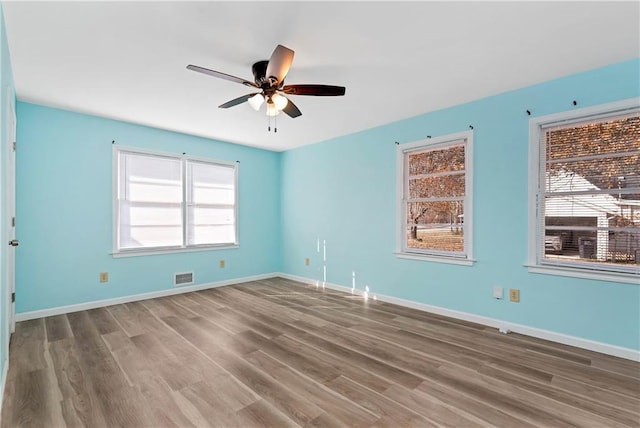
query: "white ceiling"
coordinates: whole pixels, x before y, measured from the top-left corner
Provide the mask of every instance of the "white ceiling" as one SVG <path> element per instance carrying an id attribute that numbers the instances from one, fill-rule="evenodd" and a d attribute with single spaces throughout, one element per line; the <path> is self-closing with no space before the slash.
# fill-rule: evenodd
<path id="1" fill-rule="evenodd" d="M 640 56 L 640 2 L 623 2 L 181 2 L 2 2 L 18 99 L 22 100 L 226 141 L 280 151 L 344 135 L 501 92 Z M 267 116 L 245 104 L 224 110 L 217 105 L 252 91 L 245 86 L 186 70 L 186 64 L 194 64 L 252 80 L 251 64 L 268 57 L 278 43 L 297 52 L 286 83 L 317 83 L 347 86 L 345 97 L 291 97 L 304 114 L 296 119 L 278 115 L 278 133 L 267 132 Z"/>

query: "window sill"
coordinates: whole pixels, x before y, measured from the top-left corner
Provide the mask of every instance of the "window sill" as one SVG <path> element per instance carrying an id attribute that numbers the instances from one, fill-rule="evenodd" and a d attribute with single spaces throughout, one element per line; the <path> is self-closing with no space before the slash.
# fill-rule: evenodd
<path id="1" fill-rule="evenodd" d="M 239 244 L 232 244 L 228 245 L 212 246 L 207 246 L 183 248 L 173 248 L 149 250 L 144 249 L 140 250 L 121 251 L 119 252 L 115 251 L 111 253 L 113 258 L 118 258 L 142 256 L 147 256 L 163 254 L 172 254 L 190 252 L 195 252 L 215 250 L 219 250 L 239 248 Z"/>
<path id="2" fill-rule="evenodd" d="M 583 269 L 566 267 L 542 265 L 525 265 L 530 273 L 563 276 L 604 281 L 626 283 L 640 285 L 640 275 L 615 272 L 598 271 Z"/>
<path id="3" fill-rule="evenodd" d="M 412 253 L 397 252 L 394 253 L 397 258 L 413 260 L 435 262 L 451 264 L 468 266 L 472 266 L 477 260 L 459 258 L 440 256 L 418 254 Z"/>

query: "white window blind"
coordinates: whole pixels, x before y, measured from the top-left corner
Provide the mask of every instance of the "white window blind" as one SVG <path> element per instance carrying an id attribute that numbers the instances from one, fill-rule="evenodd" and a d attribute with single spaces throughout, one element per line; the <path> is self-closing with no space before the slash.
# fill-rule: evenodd
<path id="1" fill-rule="evenodd" d="M 198 245 L 231 243 L 235 242 L 235 167 L 199 162 L 188 162 L 187 167 L 187 216 L 188 220 L 187 239 L 187 245 Z"/>
<path id="2" fill-rule="evenodd" d="M 173 247 L 182 245 L 182 168 L 181 163 L 178 159 L 122 152 L 119 158 L 119 215 L 120 219 L 119 230 L 119 249 L 126 249 L 156 247 Z"/>
<path id="3" fill-rule="evenodd" d="M 236 165 L 193 159 L 182 157 L 117 149 L 116 154 L 117 161 L 116 230 L 115 252 L 150 250 L 172 250 L 194 247 L 232 245 L 237 244 L 236 217 Z"/>
<path id="4" fill-rule="evenodd" d="M 605 114 L 595 117 L 578 119 L 568 122 L 543 124 L 540 128 L 540 170 L 537 203 L 538 210 L 536 242 L 538 263 L 542 264 L 627 273 L 637 273 L 640 262 L 640 115 L 636 112 Z"/>

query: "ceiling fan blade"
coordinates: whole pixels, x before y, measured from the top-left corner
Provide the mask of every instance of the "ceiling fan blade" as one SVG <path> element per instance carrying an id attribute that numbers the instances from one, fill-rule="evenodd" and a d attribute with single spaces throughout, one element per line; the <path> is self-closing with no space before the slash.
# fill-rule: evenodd
<path id="1" fill-rule="evenodd" d="M 278 45 L 273 52 L 267 66 L 266 75 L 267 78 L 272 77 L 276 78 L 278 83 L 282 82 L 286 76 L 292 63 L 294 55 L 294 51 L 281 45 Z"/>
<path id="2" fill-rule="evenodd" d="M 242 96 L 227 102 L 219 106 L 219 108 L 228 108 L 246 102 L 252 97 L 258 93 L 252 93 L 250 94 L 244 95 Z"/>
<path id="3" fill-rule="evenodd" d="M 241 78 L 224 73 L 194 65 L 187 65 L 187 69 L 205 74 L 234 82 L 243 84 L 248 86 L 259 87 L 255 83 Z"/>
<path id="4" fill-rule="evenodd" d="M 324 85 L 310 84 L 295 84 L 293 85 L 287 85 L 282 88 L 282 92 L 286 94 L 293 95 L 325 96 L 340 96 L 345 95 L 346 88 L 341 86 Z"/>
<path id="5" fill-rule="evenodd" d="M 289 98 L 287 104 L 282 111 L 292 118 L 294 118 L 298 117 L 302 115 L 301 111 L 298 108 Z"/>

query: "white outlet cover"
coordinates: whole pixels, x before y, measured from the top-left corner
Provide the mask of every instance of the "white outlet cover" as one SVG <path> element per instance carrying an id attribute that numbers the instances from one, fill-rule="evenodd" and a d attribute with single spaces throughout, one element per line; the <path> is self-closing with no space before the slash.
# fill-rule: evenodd
<path id="1" fill-rule="evenodd" d="M 503 287 L 499 287 L 497 286 L 493 288 L 493 297 L 497 299 L 502 299 L 503 297 Z"/>

